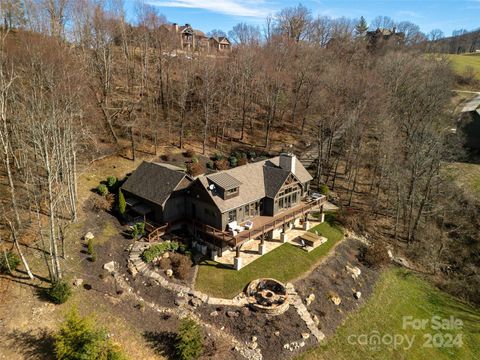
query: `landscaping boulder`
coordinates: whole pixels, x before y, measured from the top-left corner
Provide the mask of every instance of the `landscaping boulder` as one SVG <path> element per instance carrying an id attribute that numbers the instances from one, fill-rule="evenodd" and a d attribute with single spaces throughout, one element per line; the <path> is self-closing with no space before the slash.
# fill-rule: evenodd
<path id="1" fill-rule="evenodd" d="M 315 294 L 311 293 L 306 299 L 306 306 L 310 306 L 315 299 Z"/>
<path id="2" fill-rule="evenodd" d="M 354 293 L 354 297 L 357 299 L 360 299 L 361 295 L 361 293 L 362 292 L 358 291 Z"/>
<path id="3" fill-rule="evenodd" d="M 305 332 L 306 333 L 302 333 L 301 335 L 303 340 L 304 338 L 305 340 L 309 338 L 310 336 L 310 334 Z"/>
<path id="4" fill-rule="evenodd" d="M 87 241 L 94 239 L 94 236 L 92 232 L 87 232 L 84 236 L 84 240 Z"/>
<path id="5" fill-rule="evenodd" d="M 174 300 L 174 304 L 177 306 L 180 306 L 185 305 L 187 301 L 186 300 L 185 298 L 177 298 Z"/>
<path id="6" fill-rule="evenodd" d="M 115 261 L 111 261 L 111 262 L 106 263 L 103 265 L 103 269 L 104 269 L 111 273 L 114 272 L 117 267 L 117 263 Z"/>
<path id="7" fill-rule="evenodd" d="M 341 299 L 339 295 L 334 293 L 330 295 L 330 299 L 334 304 L 338 306 L 341 302 Z"/>
<path id="8" fill-rule="evenodd" d="M 83 279 L 79 278 L 75 279 L 74 278 L 73 285 L 77 287 L 82 285 L 83 283 Z"/>
<path id="9" fill-rule="evenodd" d="M 357 267 L 352 267 L 348 265 L 347 264 L 346 269 L 351 275 L 353 279 L 357 279 L 361 273 L 361 270 Z"/>
<path id="10" fill-rule="evenodd" d="M 173 270 L 171 269 L 167 269 L 165 272 L 166 276 L 171 277 L 173 276 Z"/>
<path id="11" fill-rule="evenodd" d="M 201 306 L 203 302 L 202 301 L 201 299 L 197 298 L 193 298 L 190 300 L 190 304 L 194 307 L 196 308 L 197 307 Z"/>
<path id="12" fill-rule="evenodd" d="M 240 314 L 236 311 L 227 311 L 226 313 L 227 317 L 234 318 L 238 317 L 239 315 Z"/>
<path id="13" fill-rule="evenodd" d="M 218 316 L 218 311 L 214 311 L 210 313 L 210 316 L 214 317 Z"/>

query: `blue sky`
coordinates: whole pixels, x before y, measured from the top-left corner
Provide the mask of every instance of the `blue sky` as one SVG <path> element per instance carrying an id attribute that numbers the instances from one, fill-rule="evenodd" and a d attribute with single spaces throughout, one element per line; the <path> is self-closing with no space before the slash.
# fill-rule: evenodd
<path id="1" fill-rule="evenodd" d="M 313 11 L 313 15 L 327 15 L 333 17 L 344 17 L 357 18 L 363 15 L 369 22 L 378 15 L 384 15 L 392 17 L 396 21 L 408 20 L 419 25 L 423 31 L 427 33 L 434 28 L 440 28 L 447 35 L 451 35 L 453 30 L 463 28 L 470 30 L 480 27 L 480 0 L 423 0 L 419 1 L 407 0 L 308 0 L 300 2 Z M 227 32 L 238 22 L 244 22 L 261 25 L 267 15 L 273 14 L 280 9 L 298 4 L 296 1 L 276 0 L 145 0 L 146 2 L 159 7 L 161 13 L 165 15 L 169 21 L 182 24 L 189 23 L 194 27 L 207 32 L 213 29 L 221 29 Z M 126 0 L 127 11 L 132 16 L 135 0 Z"/>

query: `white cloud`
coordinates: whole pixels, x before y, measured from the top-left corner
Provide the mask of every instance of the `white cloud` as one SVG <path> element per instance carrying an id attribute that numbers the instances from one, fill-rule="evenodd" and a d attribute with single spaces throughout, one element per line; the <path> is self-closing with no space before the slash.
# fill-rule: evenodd
<path id="1" fill-rule="evenodd" d="M 162 7 L 170 7 L 185 8 L 202 9 L 218 13 L 238 16 L 260 18 L 264 18 L 272 11 L 265 6 L 265 1 L 245 0 L 240 1 L 232 0 L 157 0 L 150 0 L 150 4 Z"/>

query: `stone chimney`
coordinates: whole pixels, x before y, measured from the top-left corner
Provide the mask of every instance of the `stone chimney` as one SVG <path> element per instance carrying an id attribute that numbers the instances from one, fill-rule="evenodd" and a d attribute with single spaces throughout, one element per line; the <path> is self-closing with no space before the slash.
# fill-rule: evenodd
<path id="1" fill-rule="evenodd" d="M 295 174 L 296 162 L 296 156 L 292 153 L 281 153 L 279 159 L 279 166 L 283 169 L 292 173 Z"/>

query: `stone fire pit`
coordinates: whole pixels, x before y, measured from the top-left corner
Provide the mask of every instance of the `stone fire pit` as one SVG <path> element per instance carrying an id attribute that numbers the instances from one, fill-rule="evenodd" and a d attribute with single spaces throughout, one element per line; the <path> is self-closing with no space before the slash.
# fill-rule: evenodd
<path id="1" fill-rule="evenodd" d="M 289 307 L 288 297 L 285 286 L 280 282 L 274 279 L 268 278 L 263 278 L 252 281 L 247 288 L 246 293 L 250 306 L 253 310 L 263 312 L 272 315 L 278 315 L 284 313 Z"/>

